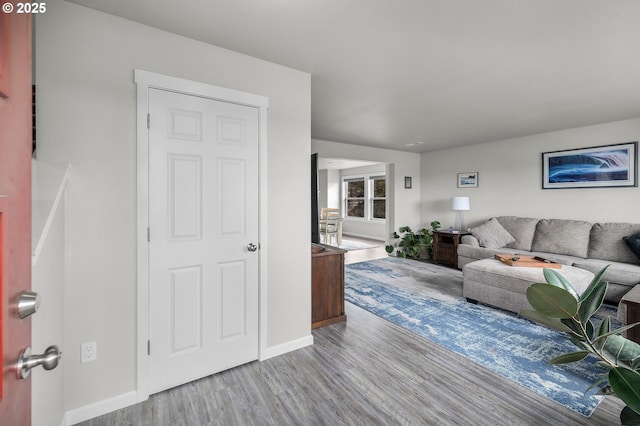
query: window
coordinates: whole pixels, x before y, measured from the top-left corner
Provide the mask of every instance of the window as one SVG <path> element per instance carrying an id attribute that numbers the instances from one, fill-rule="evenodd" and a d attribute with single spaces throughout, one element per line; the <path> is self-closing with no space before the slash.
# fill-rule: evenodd
<path id="1" fill-rule="evenodd" d="M 378 175 L 369 175 L 365 176 L 355 176 L 343 178 L 344 192 L 344 210 L 346 218 L 357 218 L 365 220 L 384 220 L 386 217 L 386 177 Z"/>
<path id="2" fill-rule="evenodd" d="M 354 217 L 365 218 L 365 208 L 366 204 L 365 199 L 365 182 L 364 178 L 359 178 L 355 179 L 345 179 L 346 193 L 346 217 Z"/>
<path id="3" fill-rule="evenodd" d="M 371 209 L 372 215 L 371 213 L 372 218 L 377 219 L 385 219 L 386 203 L 386 178 L 383 176 L 379 176 L 370 178 L 370 183 L 372 187 Z"/>

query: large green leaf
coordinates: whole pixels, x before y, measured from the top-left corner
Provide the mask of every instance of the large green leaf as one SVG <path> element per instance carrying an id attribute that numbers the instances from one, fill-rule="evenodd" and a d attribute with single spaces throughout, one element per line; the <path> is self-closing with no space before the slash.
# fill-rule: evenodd
<path id="1" fill-rule="evenodd" d="M 583 332 L 580 323 L 572 318 L 564 318 L 560 320 L 565 326 L 572 330 L 575 335 L 579 336 L 584 340 Z"/>
<path id="2" fill-rule="evenodd" d="M 610 354 L 615 357 L 616 360 L 630 361 L 635 359 L 640 356 L 640 345 L 619 335 L 611 335 L 606 338 L 604 349 Z"/>
<path id="3" fill-rule="evenodd" d="M 627 368 L 616 367 L 609 370 L 609 382 L 617 396 L 631 409 L 637 413 L 640 413 L 640 374 Z"/>
<path id="4" fill-rule="evenodd" d="M 596 338 L 594 341 L 596 348 L 601 349 L 604 345 L 605 339 L 601 337 L 606 335 L 611 332 L 611 322 L 610 317 L 605 317 L 601 322 L 599 327 L 597 331 Z M 598 338 L 601 338 L 599 342 Z"/>
<path id="5" fill-rule="evenodd" d="M 594 382 L 584 391 L 583 395 L 586 396 L 592 390 L 598 388 L 597 394 L 602 395 L 608 395 L 612 393 L 610 386 L 608 386 L 608 375 L 603 375 L 600 379 Z"/>
<path id="6" fill-rule="evenodd" d="M 602 269 L 598 274 L 596 274 L 590 284 L 580 297 L 580 301 L 582 301 L 589 297 L 591 293 L 594 289 L 600 285 L 600 282 L 606 271 L 610 265 L 608 265 Z"/>
<path id="7" fill-rule="evenodd" d="M 640 321 L 635 323 L 626 325 L 613 330 L 611 330 L 602 334 L 598 334 L 597 339 L 596 337 L 595 342 L 602 340 L 610 335 L 621 334 L 625 331 L 640 325 Z M 606 321 L 610 321 L 610 317 L 606 317 L 603 321 L 603 323 Z"/>
<path id="8" fill-rule="evenodd" d="M 576 300 L 580 299 L 578 294 L 568 280 L 556 270 L 548 268 L 543 268 L 543 274 L 547 282 L 548 283 L 557 287 L 562 288 L 569 292 Z"/>
<path id="9" fill-rule="evenodd" d="M 533 283 L 527 290 L 527 299 L 533 308 L 544 315 L 554 318 L 568 318 L 576 316 L 578 309 L 578 301 L 566 290 L 550 284 L 538 283 Z"/>
<path id="10" fill-rule="evenodd" d="M 549 361 L 552 364 L 564 364 L 576 362 L 580 361 L 588 356 L 591 353 L 588 351 L 578 351 L 575 352 L 564 354 L 554 358 Z"/>
<path id="11" fill-rule="evenodd" d="M 532 321 L 538 323 L 554 330 L 574 335 L 576 334 L 573 330 L 561 322 L 559 319 L 546 316 L 535 310 L 531 309 L 523 309 L 519 314 L 523 317 Z"/>
<path id="12" fill-rule="evenodd" d="M 603 303 L 608 286 L 606 282 L 598 282 L 593 288 L 589 294 L 585 298 L 580 301 L 579 315 L 579 319 L 583 322 L 588 321 L 592 316 L 595 313 L 599 310 Z"/>

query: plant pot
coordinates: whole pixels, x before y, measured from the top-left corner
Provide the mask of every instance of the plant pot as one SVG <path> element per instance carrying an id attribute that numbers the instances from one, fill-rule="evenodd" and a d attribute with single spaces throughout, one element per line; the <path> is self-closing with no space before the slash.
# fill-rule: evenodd
<path id="1" fill-rule="evenodd" d="M 431 258 L 431 250 L 432 244 L 427 244 L 429 245 L 421 245 L 420 248 L 420 252 L 418 258 L 421 260 L 430 260 Z"/>

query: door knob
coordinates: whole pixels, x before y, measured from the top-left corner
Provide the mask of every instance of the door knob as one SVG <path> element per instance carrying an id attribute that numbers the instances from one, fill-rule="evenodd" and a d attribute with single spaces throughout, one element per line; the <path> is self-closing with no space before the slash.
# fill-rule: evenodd
<path id="1" fill-rule="evenodd" d="M 250 252 L 255 252 L 257 249 L 258 248 L 256 244 L 252 243 L 249 243 L 247 246 L 247 250 Z"/>
<path id="2" fill-rule="evenodd" d="M 42 355 L 32 355 L 31 347 L 27 347 L 20 355 L 17 366 L 18 372 L 18 377 L 21 379 L 26 379 L 29 375 L 32 368 L 42 365 L 45 370 L 51 370 L 56 368 L 62 355 L 57 346 L 53 345 L 48 347 Z"/>

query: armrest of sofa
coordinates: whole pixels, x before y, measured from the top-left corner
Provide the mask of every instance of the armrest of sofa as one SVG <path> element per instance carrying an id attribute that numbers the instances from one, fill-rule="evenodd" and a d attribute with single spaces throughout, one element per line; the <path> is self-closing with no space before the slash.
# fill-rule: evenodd
<path id="1" fill-rule="evenodd" d="M 460 244 L 465 244 L 470 245 L 476 247 L 480 247 L 479 240 L 475 237 L 472 235 L 463 235 L 460 240 Z"/>

